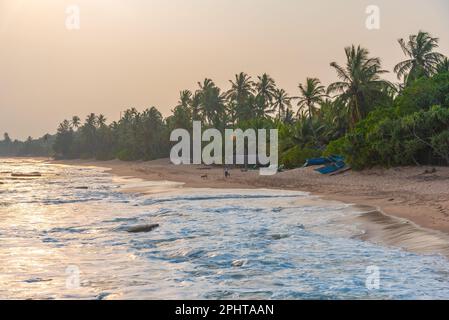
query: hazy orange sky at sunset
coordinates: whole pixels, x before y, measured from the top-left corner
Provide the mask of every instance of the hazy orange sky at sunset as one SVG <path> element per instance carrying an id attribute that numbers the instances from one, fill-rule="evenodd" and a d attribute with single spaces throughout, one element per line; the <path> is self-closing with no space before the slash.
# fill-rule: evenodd
<path id="1" fill-rule="evenodd" d="M 445 0 L 339 0 L 131 0 L 0 0 L 0 132 L 7 132 L 14 138 L 38 137 L 48 132 L 54 133 L 59 122 L 74 115 L 84 118 L 88 112 L 103 113 L 110 120 L 117 120 L 121 111 L 129 107 L 144 108 L 156 105 L 166 116 L 176 104 L 180 90 L 187 89 L 196 90 L 197 82 L 210 77 L 223 89 L 227 89 L 234 74 L 243 71 L 255 77 L 266 72 L 274 78 L 279 86 L 296 96 L 298 83 L 303 82 L 307 76 L 319 77 L 326 85 L 337 78 L 328 64 L 332 61 L 344 62 L 344 47 L 354 43 L 367 47 L 373 55 L 381 57 L 384 68 L 391 71 L 396 63 L 405 59 L 396 39 L 424 30 L 441 39 L 439 52 L 449 55 L 449 2 Z M 368 30 L 365 26 L 367 5 L 376 5 L 381 8 L 381 30 Z M 67 5 L 78 5 L 80 9 L 80 30 L 70 30 L 65 27 Z M 387 78 L 398 81 L 392 72 Z"/>

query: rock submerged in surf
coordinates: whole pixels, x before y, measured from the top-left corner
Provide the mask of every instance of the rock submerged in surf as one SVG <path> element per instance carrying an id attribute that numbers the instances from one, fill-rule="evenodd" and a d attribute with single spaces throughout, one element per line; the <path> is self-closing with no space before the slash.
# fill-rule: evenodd
<path id="1" fill-rule="evenodd" d="M 159 224 L 150 224 L 148 225 L 140 225 L 129 227 L 126 231 L 130 233 L 143 233 L 150 232 L 159 227 Z"/>
<path id="2" fill-rule="evenodd" d="M 11 173 L 11 176 L 14 177 L 40 177 L 43 175 L 39 172 L 32 172 L 30 173 Z"/>
<path id="3" fill-rule="evenodd" d="M 286 234 L 275 234 L 271 235 L 271 238 L 274 240 L 280 240 L 290 237 L 290 235 Z"/>
<path id="4" fill-rule="evenodd" d="M 240 260 L 241 259 L 232 261 L 232 266 L 235 267 L 240 267 L 244 266 L 247 262 L 247 260 L 242 259 Z"/>

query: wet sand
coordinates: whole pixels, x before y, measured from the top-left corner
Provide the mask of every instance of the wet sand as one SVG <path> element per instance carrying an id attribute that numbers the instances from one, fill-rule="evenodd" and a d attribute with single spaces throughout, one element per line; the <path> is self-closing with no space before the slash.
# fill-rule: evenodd
<path id="1" fill-rule="evenodd" d="M 109 168 L 112 174 L 124 177 L 137 178 L 149 181 L 171 181 L 183 183 L 184 187 L 201 188 L 264 188 L 306 191 L 325 199 L 334 200 L 365 206 L 367 212 L 355 222 L 363 224 L 366 233 L 361 238 L 383 244 L 402 247 L 408 250 L 421 253 L 440 253 L 449 257 L 449 168 L 439 166 L 434 173 L 429 167 L 408 167 L 389 169 L 373 169 L 360 172 L 349 171 L 338 176 L 324 176 L 316 172 L 311 168 L 302 168 L 286 171 L 273 176 L 260 176 L 257 170 L 244 172 L 239 169 L 232 169 L 230 178 L 226 179 L 222 168 L 197 165 L 176 166 L 171 164 L 168 158 L 146 162 L 96 161 L 75 160 L 58 162 L 64 164 L 96 166 Z M 131 192 L 155 192 L 155 190 L 135 188 Z"/>

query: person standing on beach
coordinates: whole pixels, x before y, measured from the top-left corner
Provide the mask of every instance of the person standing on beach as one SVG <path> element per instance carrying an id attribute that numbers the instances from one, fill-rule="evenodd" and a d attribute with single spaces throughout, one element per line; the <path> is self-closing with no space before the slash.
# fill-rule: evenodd
<path id="1" fill-rule="evenodd" d="M 226 167 L 224 168 L 224 172 L 225 178 L 231 177 L 230 176 L 229 169 Z"/>

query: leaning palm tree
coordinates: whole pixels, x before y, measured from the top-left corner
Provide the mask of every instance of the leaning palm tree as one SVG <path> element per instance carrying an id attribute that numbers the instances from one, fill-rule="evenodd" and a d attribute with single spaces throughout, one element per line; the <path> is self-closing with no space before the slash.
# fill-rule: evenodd
<path id="1" fill-rule="evenodd" d="M 424 76 L 428 77 L 434 74 L 439 63 L 444 59 L 443 55 L 434 51 L 438 46 L 439 38 L 433 38 L 428 32 L 419 31 L 418 35 L 410 35 L 408 41 L 400 38 L 398 41 L 404 53 L 409 59 L 401 62 L 395 66 L 394 71 L 397 75 L 399 79 L 403 78 L 405 84 L 418 78 Z"/>
<path id="2" fill-rule="evenodd" d="M 288 96 L 287 92 L 283 89 L 275 89 L 273 99 L 273 111 L 277 110 L 278 112 L 278 119 L 281 119 L 284 115 L 285 117 L 286 110 L 290 109 L 291 107 L 291 97 Z"/>
<path id="3" fill-rule="evenodd" d="M 300 84 L 299 85 L 301 96 L 294 98 L 299 99 L 297 105 L 299 108 L 297 114 L 298 118 L 302 114 L 304 109 L 307 109 L 307 114 L 310 119 L 316 112 L 316 105 L 322 102 L 325 97 L 327 97 L 325 87 L 321 85 L 320 80 L 316 78 L 306 78 L 306 85 Z"/>
<path id="4" fill-rule="evenodd" d="M 330 65 L 336 70 L 338 78 L 342 81 L 333 83 L 328 87 L 327 94 L 337 93 L 337 97 L 341 102 L 346 104 L 350 118 L 350 122 L 352 126 L 366 115 L 370 110 L 377 98 L 383 95 L 386 90 L 393 85 L 389 82 L 381 79 L 379 75 L 389 72 L 381 69 L 381 62 L 379 58 L 370 58 L 368 50 L 358 46 L 357 49 L 354 45 L 345 49 L 347 61 L 344 67 L 333 61 Z"/>

